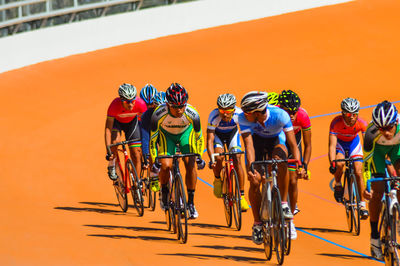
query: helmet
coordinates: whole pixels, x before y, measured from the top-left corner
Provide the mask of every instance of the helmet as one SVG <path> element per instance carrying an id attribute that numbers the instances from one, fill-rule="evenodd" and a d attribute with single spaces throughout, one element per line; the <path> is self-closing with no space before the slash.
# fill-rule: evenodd
<path id="1" fill-rule="evenodd" d="M 381 128 L 395 123 L 397 118 L 398 112 L 395 106 L 391 103 L 385 100 L 377 105 L 373 111 L 372 116 L 372 120 L 376 127 Z"/>
<path id="2" fill-rule="evenodd" d="M 162 91 L 158 92 L 154 97 L 154 102 L 155 104 L 160 105 L 166 102 L 166 93 Z"/>
<path id="3" fill-rule="evenodd" d="M 217 100 L 217 104 L 219 108 L 234 108 L 236 103 L 236 99 L 234 95 L 232 94 L 226 93 L 228 94 L 223 94 L 219 95 Z"/>
<path id="4" fill-rule="evenodd" d="M 275 92 L 272 92 L 268 93 L 268 104 L 277 106 L 278 104 L 279 106 L 279 94 Z"/>
<path id="5" fill-rule="evenodd" d="M 246 94 L 245 94 L 241 101 L 241 107 L 243 111 L 247 113 L 251 112 L 260 111 L 264 111 L 268 104 L 268 93 L 259 91 L 252 91 Z"/>
<path id="6" fill-rule="evenodd" d="M 148 105 L 153 103 L 154 98 L 157 93 L 157 92 L 156 88 L 152 85 L 150 84 L 146 84 L 141 90 L 140 94 L 140 98 Z"/>
<path id="7" fill-rule="evenodd" d="M 286 90 L 282 91 L 279 97 L 279 103 L 280 107 L 287 109 L 290 111 L 297 111 L 299 108 L 301 104 L 301 101 L 298 95 L 294 92 L 290 90 Z"/>
<path id="8" fill-rule="evenodd" d="M 343 112 L 352 113 L 358 113 L 358 112 L 360 108 L 360 104 L 358 100 L 353 98 L 345 98 L 341 103 L 341 108 Z"/>
<path id="9" fill-rule="evenodd" d="M 183 86 L 178 83 L 172 83 L 168 89 L 166 91 L 166 99 L 169 104 L 178 105 L 183 105 L 187 103 L 188 99 L 188 94 L 186 90 Z"/>
<path id="10" fill-rule="evenodd" d="M 119 96 L 128 100 L 131 100 L 136 98 L 137 92 L 135 86 L 132 85 L 127 83 L 123 83 L 119 88 L 118 92 Z"/>

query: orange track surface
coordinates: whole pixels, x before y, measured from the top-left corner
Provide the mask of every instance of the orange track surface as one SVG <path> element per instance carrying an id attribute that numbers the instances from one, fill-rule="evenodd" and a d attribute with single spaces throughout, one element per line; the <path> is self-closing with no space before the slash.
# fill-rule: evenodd
<path id="1" fill-rule="evenodd" d="M 290 88 L 300 93 L 303 105 L 311 116 L 338 111 L 341 99 L 349 96 L 358 98 L 363 106 L 375 104 L 385 99 L 400 100 L 399 81 L 400 42 L 399 27 L 400 2 L 393 0 L 362 0 L 340 5 L 326 7 L 205 30 L 117 47 L 39 64 L 0 74 L 2 141 L 0 143 L 1 175 L 0 264 L 67 265 L 167 265 L 259 264 L 275 264 L 276 259 L 266 262 L 262 247 L 254 245 L 250 239 L 252 219 L 251 212 L 244 213 L 244 228 L 239 232 L 226 228 L 221 201 L 212 196 L 212 189 L 198 180 L 195 202 L 200 215 L 198 219 L 190 222 L 188 244 L 179 245 L 174 236 L 165 230 L 164 217 L 157 204 L 156 212 L 145 211 L 144 217 L 139 218 L 131 208 L 126 215 L 119 210 L 111 183 L 107 178 L 103 135 L 106 110 L 122 82 L 131 82 L 139 88 L 150 81 L 159 89 L 165 89 L 173 81 L 181 82 L 190 92 L 190 102 L 200 111 L 204 133 L 208 114 L 215 105 L 217 94 L 228 91 L 235 93 L 238 99 L 249 90 L 280 90 Z M 299 205 L 302 211 L 295 219 L 296 227 L 369 256 L 369 221 L 362 221 L 361 236 L 356 237 L 346 232 L 347 226 L 343 207 L 333 202 L 333 196 L 328 184 L 331 179 L 326 156 L 311 163 L 312 181 L 300 181 Z M 294 241 L 291 255 L 285 258 L 285 265 L 370 265 L 379 263 L 353 252 L 298 231 L 298 239 Z M 332 116 L 313 119 L 313 158 L 327 153 L 328 129 Z M 212 183 L 212 173 L 207 168 L 198 175 L 203 179 Z M 369 121 L 371 109 L 363 109 L 360 115 Z"/>

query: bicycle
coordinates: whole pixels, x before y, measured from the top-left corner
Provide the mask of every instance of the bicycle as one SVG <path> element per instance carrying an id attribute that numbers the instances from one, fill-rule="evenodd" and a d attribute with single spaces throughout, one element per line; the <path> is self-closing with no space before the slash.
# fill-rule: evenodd
<path id="1" fill-rule="evenodd" d="M 143 205 L 145 205 L 152 211 L 154 211 L 156 206 L 156 197 L 157 193 L 152 191 L 150 186 L 152 181 L 153 177 L 150 176 L 151 171 L 150 168 L 147 158 L 142 157 L 142 165 L 141 169 L 140 178 L 142 182 L 142 194 L 144 199 L 145 200 L 143 201 L 148 203 Z"/>
<path id="2" fill-rule="evenodd" d="M 346 152 L 345 159 L 336 159 L 331 162 L 345 162 L 346 169 L 345 170 L 343 185 L 344 191 L 347 191 L 347 193 L 344 193 L 343 202 L 342 202 L 345 208 L 347 221 L 349 230 L 350 233 L 354 230 L 354 234 L 358 236 L 360 233 L 361 226 L 360 221 L 361 217 L 360 210 L 360 202 L 361 200 L 354 170 L 354 161 L 358 161 L 359 159 L 349 158 L 347 150 Z"/>
<path id="3" fill-rule="evenodd" d="M 169 190 L 168 207 L 166 211 L 166 215 L 167 223 L 168 230 L 173 229 L 173 232 L 177 234 L 177 239 L 182 243 L 186 243 L 188 236 L 188 211 L 185 191 L 182 176 L 179 169 L 179 159 L 189 157 L 200 157 L 200 155 L 195 153 L 191 153 L 187 154 L 164 155 L 156 157 L 156 161 L 166 158 L 173 158 L 172 173 L 172 177 L 169 183 Z"/>
<path id="4" fill-rule="evenodd" d="M 380 219 L 379 224 L 379 233 L 383 247 L 383 253 L 385 260 L 385 265 L 400 265 L 399 251 L 400 245 L 397 241 L 397 234 L 396 229 L 399 222 L 400 206 L 397 197 L 397 190 L 395 186 L 396 181 L 400 181 L 400 177 L 390 177 L 386 170 L 386 175 L 373 174 L 373 178 L 367 180 L 367 191 L 370 191 L 371 187 L 371 182 L 384 181 L 385 185 L 385 190 L 384 195 L 382 201 L 382 207 Z"/>
<path id="5" fill-rule="evenodd" d="M 264 250 L 267 260 L 271 259 L 273 250 L 275 251 L 277 259 L 279 265 L 282 265 L 284 261 L 284 256 L 289 254 L 291 245 L 290 234 L 290 221 L 285 221 L 283 214 L 281 197 L 279 189 L 277 185 L 277 179 L 278 163 L 294 163 L 299 164 L 299 161 L 295 159 L 284 159 L 286 160 L 270 159 L 272 160 L 256 161 L 250 164 L 251 170 L 254 174 L 254 169 L 255 165 L 260 165 L 263 173 L 265 173 L 266 181 L 262 186 L 262 197 L 260 209 L 260 218 L 263 223 L 264 246 Z M 268 170 L 268 165 L 271 165 L 271 175 Z"/>
<path id="6" fill-rule="evenodd" d="M 223 186 L 223 196 L 224 208 L 225 216 L 228 227 L 231 227 L 232 223 L 232 210 L 235 223 L 236 227 L 239 232 L 242 226 L 241 203 L 240 205 L 241 197 L 238 176 L 234 166 L 233 156 L 237 154 L 244 154 L 244 151 L 236 152 L 227 152 L 224 144 L 224 152 L 220 153 L 213 153 L 211 156 L 211 162 L 214 164 L 216 156 L 224 156 L 225 165 L 222 169 L 221 173 L 221 177 Z"/>
<path id="7" fill-rule="evenodd" d="M 126 212 L 128 208 L 128 201 L 127 194 L 131 193 L 134 205 L 137 211 L 139 216 L 143 216 L 144 210 L 141 183 L 139 179 L 135 168 L 132 161 L 129 157 L 127 152 L 126 145 L 130 141 L 124 141 L 113 144 L 107 146 L 107 159 L 112 155 L 111 147 L 118 146 L 122 146 L 122 151 L 124 155 L 124 168 L 122 168 L 121 162 L 118 154 L 115 154 L 116 158 L 115 170 L 118 177 L 116 181 L 114 181 L 114 187 L 117 198 L 120 206 L 123 212 Z"/>

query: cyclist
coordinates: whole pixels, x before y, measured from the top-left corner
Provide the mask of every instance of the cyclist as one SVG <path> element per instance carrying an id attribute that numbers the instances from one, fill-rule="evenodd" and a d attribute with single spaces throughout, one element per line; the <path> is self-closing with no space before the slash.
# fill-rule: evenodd
<path id="1" fill-rule="evenodd" d="M 383 101 L 376 106 L 372 113 L 372 122 L 368 125 L 364 141 L 364 162 L 363 169 L 365 182 L 371 177 L 371 173 L 385 174 L 386 156 L 392 162 L 397 174 L 400 175 L 400 128 L 398 112 L 395 106 L 391 103 L 387 101 Z M 373 182 L 371 185 L 371 192 L 364 191 L 365 198 L 369 200 L 371 235 L 371 255 L 379 260 L 383 258 L 380 239 L 379 238 L 378 224 L 384 190 L 384 182 Z"/>
<path id="2" fill-rule="evenodd" d="M 358 100 L 353 98 L 345 98 L 341 103 L 342 114 L 334 118 L 330 124 L 329 141 L 329 149 L 328 153 L 330 164 L 329 171 L 333 174 L 335 179 L 334 192 L 334 197 L 337 202 L 342 202 L 344 190 L 341 182 L 344 166 L 344 162 L 339 163 L 331 162 L 335 159 L 344 159 L 346 151 L 351 158 L 357 159 L 354 163 L 354 169 L 361 200 L 360 203 L 360 214 L 362 219 L 367 219 L 369 215 L 364 198 L 362 191 L 364 191 L 364 184 L 362 181 L 362 163 L 363 153 L 360 138 L 358 133 L 361 132 L 363 137 L 365 133 L 367 124 L 363 119 L 358 116 L 360 105 Z"/>
<path id="3" fill-rule="evenodd" d="M 113 100 L 108 109 L 105 127 L 105 141 L 106 147 L 112 143 L 120 142 L 121 135 L 121 131 L 124 131 L 125 137 L 126 140 L 130 141 L 128 144 L 132 160 L 137 172 L 140 173 L 141 167 L 141 135 L 138 121 L 140 117 L 146 110 L 146 105 L 140 98 L 136 100 L 137 93 L 136 88 L 130 84 L 124 83 L 119 87 L 118 92 L 119 96 Z M 111 180 L 116 180 L 117 176 L 115 170 L 115 163 L 117 152 L 117 147 L 113 147 L 111 156 L 107 158 L 110 162 L 108 168 L 108 174 Z"/>
<path id="4" fill-rule="evenodd" d="M 237 123 L 239 114 L 242 113 L 241 109 L 236 106 L 236 99 L 234 95 L 228 93 L 219 95 L 217 99 L 217 104 L 218 108 L 214 109 L 210 114 L 208 119 L 207 136 L 207 150 L 210 161 L 209 166 L 213 171 L 215 176 L 214 185 L 214 195 L 218 198 L 222 198 L 222 182 L 220 176 L 221 169 L 223 168 L 223 161 L 224 157 L 222 156 L 217 157 L 215 162 L 212 165 L 211 158 L 212 153 L 220 153 L 224 152 L 224 141 L 227 145 L 229 151 L 241 151 L 241 146 Z M 237 154 L 233 156 L 234 162 L 234 166 L 238 175 L 241 198 L 241 210 L 246 211 L 250 208 L 244 196 L 244 173 L 241 161 L 241 154 Z"/>
<path id="5" fill-rule="evenodd" d="M 283 90 L 279 97 L 279 106 L 289 114 L 292 123 L 296 141 L 303 167 L 302 170 L 302 177 L 308 180 L 307 171 L 307 167 L 310 161 L 312 148 L 311 143 L 311 122 L 306 110 L 300 107 L 301 101 L 298 95 L 294 92 L 290 90 Z M 296 208 L 298 199 L 298 188 L 297 175 L 293 166 L 289 166 L 289 197 L 291 210 L 299 210 Z M 296 240 L 297 236 L 296 229 L 292 220 L 291 225 L 291 238 Z M 288 158 L 292 158 L 293 156 L 289 145 L 286 143 L 288 150 Z M 302 153 L 302 137 L 304 144 L 304 156 Z"/>
<path id="6" fill-rule="evenodd" d="M 288 154 L 285 143 L 286 139 L 295 159 L 300 160 L 300 155 L 297 147 L 292 124 L 289 115 L 283 110 L 275 106 L 269 106 L 266 92 L 251 91 L 244 96 L 241 101 L 241 106 L 243 113 L 239 115 L 239 124 L 246 152 L 247 167 L 249 167 L 253 161 L 262 160 L 265 154 L 267 158 L 282 159 L 286 159 Z M 257 170 L 255 173 L 248 171 L 248 178 L 250 182 L 249 197 L 252 208 L 254 220 L 252 239 L 254 243 L 259 244 L 263 243 L 262 224 L 259 215 L 261 197 L 260 186 L 262 178 Z M 283 214 L 286 219 L 292 219 L 293 215 L 286 200 L 287 199 L 289 178 L 288 172 L 286 164 L 279 165 L 277 180 L 279 188 L 281 194 Z M 300 170 L 298 169 L 296 174 L 300 175 Z"/>
<path id="7" fill-rule="evenodd" d="M 204 147 L 204 142 L 201 129 L 200 117 L 197 111 L 194 107 L 187 103 L 188 99 L 188 94 L 185 88 L 181 85 L 173 82 L 166 92 L 166 104 L 163 104 L 156 109 L 152 115 L 150 127 L 151 131 L 150 138 L 150 152 L 151 158 L 154 163 L 152 168 L 155 172 L 159 171 L 159 177 L 161 184 L 161 195 L 162 193 L 161 208 L 165 211 L 168 207 L 168 189 L 167 185 L 172 169 L 172 159 L 161 159 L 159 163 L 154 161 L 157 155 L 174 155 L 176 152 L 176 147 L 179 143 L 181 153 L 195 153 L 202 154 Z M 186 170 L 186 174 L 185 178 L 188 196 L 188 200 L 189 218 L 194 219 L 199 216 L 194 204 L 194 198 L 197 179 L 197 171 L 195 167 L 195 160 L 192 156 L 191 158 L 184 158 L 184 162 Z M 204 159 L 197 158 L 198 169 L 203 169 L 205 165 Z"/>
<path id="8" fill-rule="evenodd" d="M 280 95 L 278 93 L 274 92 L 269 92 L 268 95 L 268 104 L 270 105 L 279 106 L 279 97 Z"/>
<path id="9" fill-rule="evenodd" d="M 141 123 L 142 145 L 142 149 L 143 157 L 145 161 L 144 162 L 145 167 L 148 167 L 149 148 L 150 128 L 150 123 L 152 115 L 156 107 L 161 104 L 165 102 L 165 97 L 163 98 L 162 92 L 157 92 L 155 88 L 151 85 L 147 84 L 141 91 L 141 97 L 146 103 L 148 108 L 141 118 Z M 151 178 L 150 183 L 150 189 L 155 192 L 160 191 L 157 173 L 151 172 L 150 175 Z"/>

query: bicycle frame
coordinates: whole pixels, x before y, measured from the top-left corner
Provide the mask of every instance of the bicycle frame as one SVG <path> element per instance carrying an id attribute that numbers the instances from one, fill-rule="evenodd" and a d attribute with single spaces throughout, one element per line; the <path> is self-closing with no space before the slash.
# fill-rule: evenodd
<path id="1" fill-rule="evenodd" d="M 111 155 L 112 153 L 110 148 L 116 146 L 122 146 L 122 149 L 124 157 L 124 168 L 120 167 L 122 166 L 121 163 L 120 158 L 118 154 L 115 154 L 117 163 L 118 163 L 119 169 L 123 172 L 122 175 L 123 180 L 125 188 L 125 194 L 131 193 L 130 192 L 130 187 L 134 186 L 133 185 L 130 179 L 131 178 L 128 178 L 127 164 L 129 157 L 127 152 L 126 145 L 127 143 L 128 145 L 129 141 L 123 141 L 118 143 L 117 143 L 107 146 L 108 154 Z M 129 185 L 128 187 L 128 183 L 129 181 Z"/>

